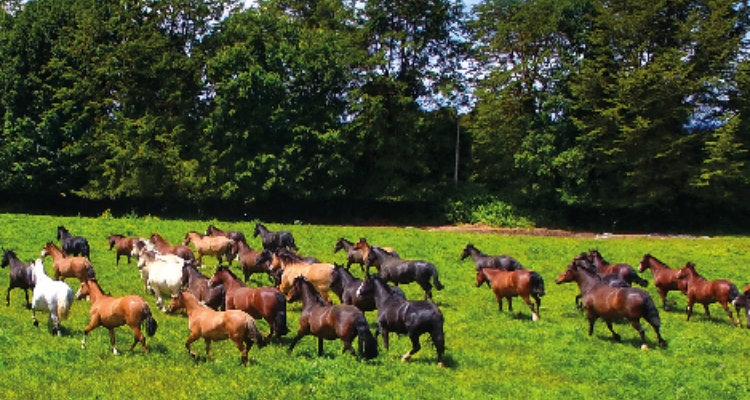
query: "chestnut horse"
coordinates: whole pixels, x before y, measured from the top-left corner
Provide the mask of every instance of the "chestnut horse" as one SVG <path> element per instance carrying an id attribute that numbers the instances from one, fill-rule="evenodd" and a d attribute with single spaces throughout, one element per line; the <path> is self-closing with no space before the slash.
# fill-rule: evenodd
<path id="1" fill-rule="evenodd" d="M 306 277 L 316 288 L 326 302 L 331 303 L 329 294 L 332 275 L 334 265 L 325 263 L 308 263 L 295 254 L 279 248 L 272 256 L 271 266 L 271 270 L 276 270 L 280 268 L 282 271 L 279 287 L 283 294 L 288 294 L 296 277 L 301 275 Z"/>
<path id="2" fill-rule="evenodd" d="M 477 273 L 476 278 L 476 287 L 480 287 L 484 282 L 490 282 L 492 290 L 496 297 L 500 311 L 502 311 L 502 299 L 505 298 L 508 303 L 509 311 L 513 313 L 512 302 L 512 298 L 520 296 L 529 307 L 532 313 L 532 319 L 535 321 L 539 320 L 539 313 L 541 301 L 540 297 L 545 295 L 544 281 L 538 273 L 524 269 L 509 271 L 492 268 L 480 268 Z M 530 299 L 531 296 L 535 300 L 535 305 Z"/>
<path id="3" fill-rule="evenodd" d="M 270 341 L 274 335 L 279 339 L 288 333 L 286 306 L 287 301 L 283 294 L 275 287 L 250 288 L 246 285 L 226 267 L 220 266 L 208 282 L 209 286 L 214 287 L 222 284 L 225 289 L 225 310 L 237 309 L 244 311 L 256 319 L 261 318 L 267 322 L 270 328 L 270 332 L 266 340 Z"/>
<path id="4" fill-rule="evenodd" d="M 95 277 L 95 272 L 89 259 L 81 256 L 76 256 L 66 257 L 60 248 L 51 242 L 47 242 L 44 247 L 41 253 L 42 257 L 50 256 L 53 260 L 54 280 L 63 280 L 66 278 L 76 278 L 82 281 L 87 279 L 91 279 Z"/>
<path id="5" fill-rule="evenodd" d="M 237 231 L 232 231 L 226 232 L 218 228 L 213 225 L 209 225 L 206 231 L 205 235 L 210 236 L 224 236 L 229 238 L 237 242 L 243 242 L 247 243 L 244 233 Z"/>
<path id="6" fill-rule="evenodd" d="M 223 258 L 226 257 L 230 266 L 234 258 L 233 249 L 235 242 L 230 238 L 222 236 L 206 236 L 194 231 L 190 231 L 186 235 L 182 244 L 186 246 L 192 242 L 198 255 L 197 256 L 198 265 L 202 265 L 202 258 L 204 255 L 215 256 L 218 260 L 220 265 L 223 261 Z"/>
<path id="7" fill-rule="evenodd" d="M 6 306 L 10 306 L 10 293 L 12 289 L 19 288 L 24 290 L 26 303 L 26 307 L 29 308 L 30 306 L 28 290 L 34 288 L 34 280 L 32 267 L 33 263 L 25 263 L 20 260 L 12 250 L 3 250 L 2 261 L 0 265 L 3 268 L 10 266 L 10 281 L 6 298 Z"/>
<path id="8" fill-rule="evenodd" d="M 119 260 L 121 256 L 127 256 L 127 263 L 130 264 L 131 259 L 134 246 L 140 239 L 137 237 L 127 237 L 123 235 L 118 234 L 114 234 L 109 236 L 109 248 L 110 252 L 114 247 L 116 251 L 116 265 L 119 265 Z"/>
<path id="9" fill-rule="evenodd" d="M 633 267 L 625 263 L 611 264 L 604 260 L 601 254 L 598 250 L 594 249 L 589 251 L 589 260 L 597 269 L 599 273 L 606 274 L 618 274 L 632 286 L 633 282 L 643 287 L 648 287 L 648 281 L 640 277 Z"/>
<path id="10" fill-rule="evenodd" d="M 182 275 L 181 284 L 203 304 L 215 310 L 225 309 L 225 289 L 223 285 L 212 287 L 209 284 L 210 279 L 201 273 L 195 266 L 190 263 L 186 263 L 182 268 Z"/>
<path id="11" fill-rule="evenodd" d="M 611 273 L 603 274 L 598 271 L 589 260 L 587 253 L 581 253 L 570 262 L 575 263 L 577 267 L 583 268 L 595 275 L 604 283 L 612 287 L 632 287 L 632 285 L 625 280 L 618 274 Z M 582 294 L 579 293 L 575 298 L 576 308 L 581 311 L 583 310 L 583 306 L 581 302 Z"/>
<path id="12" fill-rule="evenodd" d="M 710 319 L 709 304 L 719 302 L 728 315 L 732 325 L 735 325 L 733 314 L 728 304 L 733 302 L 740 294 L 737 288 L 731 281 L 724 279 L 709 281 L 698 274 L 695 270 L 695 264 L 688 262 L 685 267 L 677 271 L 676 278 L 680 281 L 684 281 L 686 285 L 680 285 L 682 292 L 688 297 L 687 314 L 687 320 L 689 321 L 692 314 L 694 304 L 697 303 L 703 304 L 706 314 Z M 742 323 L 739 321 L 740 307 L 735 306 L 738 316 L 738 326 Z"/>
<path id="13" fill-rule="evenodd" d="M 265 345 L 263 339 L 252 317 L 243 311 L 239 310 L 216 311 L 203 305 L 189 292 L 179 292 L 173 295 L 167 310 L 171 313 L 181 309 L 186 309 L 190 333 L 185 345 L 190 355 L 197 361 L 200 357 L 192 351 L 191 344 L 202 337 L 206 344 L 206 358 L 210 358 L 210 347 L 212 341 L 232 340 L 241 353 L 241 363 L 247 367 L 248 359 L 248 352 L 255 342 L 260 349 Z"/>
<path id="14" fill-rule="evenodd" d="M 660 333 L 661 322 L 658 311 L 650 295 L 645 291 L 639 288 L 623 288 L 611 287 L 604 283 L 592 272 L 584 268 L 579 267 L 574 263 L 570 263 L 567 269 L 557 276 L 556 283 L 576 282 L 580 289 L 589 324 L 588 335 L 592 336 L 595 321 L 600 317 L 604 320 L 615 341 L 620 341 L 620 336 L 613 330 L 612 322 L 622 318 L 627 318 L 640 335 L 643 351 L 648 349 L 644 331 L 639 319 L 644 318 L 649 322 L 656 332 L 660 346 L 667 346 Z"/>
<path id="15" fill-rule="evenodd" d="M 354 339 L 358 338 L 359 355 L 366 359 L 375 358 L 378 354 L 377 340 L 370 331 L 368 323 L 362 311 L 353 305 L 331 305 L 323 299 L 313 285 L 303 276 L 299 276 L 294 279 L 289 295 L 291 301 L 302 300 L 303 308 L 299 320 L 300 327 L 289 348 L 290 353 L 301 338 L 310 334 L 318 338 L 318 356 L 323 356 L 323 341 L 341 339 L 344 345 L 343 350 L 355 355 L 352 343 Z"/>
<path id="16" fill-rule="evenodd" d="M 89 313 L 91 318 L 89 323 L 84 330 L 84 334 L 81 343 L 81 348 L 86 349 L 86 339 L 89 332 L 100 326 L 106 327 L 109 331 L 111 347 L 114 355 L 119 354 L 115 342 L 115 328 L 127 324 L 134 333 L 134 340 L 130 348 L 131 352 L 137 343 L 141 342 L 143 353 L 147 353 L 146 340 L 141 330 L 141 326 L 145 321 L 146 331 L 149 337 L 153 337 L 157 329 L 157 324 L 146 301 L 139 296 L 131 295 L 120 297 L 115 297 L 105 294 L 95 278 L 83 282 L 77 296 L 78 300 L 89 296 L 91 303 L 91 307 Z"/>
<path id="17" fill-rule="evenodd" d="M 176 255 L 181 258 L 187 261 L 194 261 L 196 260 L 192 250 L 188 246 L 184 245 L 177 245 L 173 246 L 168 243 L 162 236 L 157 233 L 153 233 L 149 239 L 154 245 L 157 251 L 163 255 L 172 254 Z"/>
<path id="18" fill-rule="evenodd" d="M 652 271 L 654 279 L 654 284 L 661 297 L 664 310 L 668 310 L 668 305 L 666 297 L 669 291 L 681 291 L 679 286 L 680 282 L 676 277 L 679 269 L 672 269 L 666 264 L 657 259 L 650 254 L 645 254 L 640 262 L 639 271 L 641 273 L 648 269 Z"/>
<path id="19" fill-rule="evenodd" d="M 249 247 L 245 241 L 236 241 L 234 246 L 238 261 L 242 269 L 244 277 L 244 282 L 248 282 L 253 273 L 268 273 L 268 262 L 260 261 L 261 252 L 260 252 Z"/>

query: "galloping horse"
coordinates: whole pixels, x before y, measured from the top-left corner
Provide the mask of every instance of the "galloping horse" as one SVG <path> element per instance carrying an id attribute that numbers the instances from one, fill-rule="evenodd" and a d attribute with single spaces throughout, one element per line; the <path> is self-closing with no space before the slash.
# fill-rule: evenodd
<path id="1" fill-rule="evenodd" d="M 647 269 L 651 269 L 654 277 L 654 283 L 661 297 L 664 310 L 668 309 L 666 297 L 669 291 L 681 291 L 679 286 L 680 282 L 676 277 L 679 269 L 672 269 L 666 264 L 657 259 L 650 254 L 645 254 L 642 259 L 639 266 L 639 272 L 643 272 Z"/>
<path id="2" fill-rule="evenodd" d="M 202 259 L 203 255 L 215 256 L 218 260 L 220 265 L 223 261 L 223 258 L 226 257 L 230 266 L 234 258 L 233 249 L 235 241 L 227 237 L 221 236 L 206 236 L 194 231 L 192 231 L 187 233 L 182 244 L 187 246 L 191 242 L 192 242 L 198 255 L 197 260 L 199 265 L 202 265 Z"/>
<path id="3" fill-rule="evenodd" d="M 343 350 L 355 355 L 352 345 L 353 340 L 358 337 L 359 354 L 366 359 L 375 358 L 378 354 L 377 341 L 370 331 L 368 323 L 362 311 L 351 305 L 331 305 L 324 301 L 313 285 L 303 276 L 299 276 L 294 279 L 292 287 L 289 293 L 290 300 L 302 300 L 303 308 L 299 319 L 300 327 L 289 348 L 290 353 L 301 338 L 309 334 L 316 336 L 318 340 L 318 356 L 323 356 L 323 340 L 341 339 L 344 345 Z"/>
<path id="4" fill-rule="evenodd" d="M 277 288 L 271 287 L 251 288 L 247 286 L 227 268 L 222 266 L 218 268 L 209 281 L 209 286 L 214 287 L 218 285 L 223 285 L 225 292 L 225 310 L 237 309 L 244 311 L 256 319 L 261 318 L 267 322 L 270 328 L 270 332 L 267 338 L 268 342 L 274 335 L 279 339 L 288 333 L 286 307 L 286 298 Z"/>
<path id="5" fill-rule="evenodd" d="M 744 292 L 738 296 L 732 301 L 732 305 L 737 308 L 744 308 L 746 313 L 746 326 L 750 329 L 750 291 L 748 291 L 748 287 L 746 287 Z M 738 313 L 738 320 L 740 320 L 740 317 Z"/>
<path id="6" fill-rule="evenodd" d="M 483 268 L 491 268 L 511 271 L 524 268 L 519 261 L 508 255 L 490 256 L 483 253 L 472 244 L 468 243 L 462 252 L 460 257 L 461 261 L 470 256 L 474 262 L 476 270 L 478 271 Z"/>
<path id="7" fill-rule="evenodd" d="M 189 263 L 182 267 L 182 277 L 181 284 L 203 304 L 215 310 L 225 309 L 225 289 L 223 285 L 219 285 L 212 287 L 209 285 L 210 279 L 204 275 L 193 265 Z"/>
<path id="8" fill-rule="evenodd" d="M 339 265 L 335 264 L 332 273 L 330 288 L 339 298 L 342 304 L 354 305 L 364 312 L 376 310 L 374 295 L 373 292 L 366 296 L 360 296 L 356 294 L 363 281 L 354 277 L 348 270 Z M 399 287 L 389 287 L 395 294 L 406 299 L 404 292 Z"/>
<path id="9" fill-rule="evenodd" d="M 355 243 L 353 248 L 361 252 L 363 261 L 363 270 L 366 274 L 369 274 L 369 267 L 364 262 L 367 258 L 369 254 L 371 247 L 374 247 L 368 244 L 367 239 L 362 237 Z M 386 252 L 396 257 L 400 257 L 398 253 L 391 247 L 377 246 Z"/>
<path id="10" fill-rule="evenodd" d="M 640 323 L 640 318 L 645 318 L 653 327 L 657 335 L 660 346 L 667 346 L 660 333 L 660 327 L 661 323 L 658 311 L 650 295 L 644 290 L 637 288 L 618 288 L 609 286 L 602 282 L 596 275 L 584 268 L 580 268 L 574 263 L 570 263 L 567 269 L 556 277 L 556 284 L 575 281 L 578 285 L 581 293 L 589 324 L 588 335 L 592 335 L 595 321 L 599 318 L 603 318 L 615 341 L 620 341 L 620 335 L 614 332 L 612 322 L 623 317 L 629 320 L 633 328 L 637 330 L 640 336 L 643 350 L 648 349 L 643 328 Z"/>
<path id="11" fill-rule="evenodd" d="M 575 263 L 577 267 L 583 268 L 595 275 L 605 284 L 612 287 L 633 287 L 630 283 L 623 279 L 619 274 L 611 273 L 604 274 L 599 272 L 595 266 L 590 262 L 587 253 L 581 253 L 573 259 L 572 263 Z M 583 311 L 583 307 L 581 302 L 582 294 L 579 293 L 575 298 L 576 308 Z"/>
<path id="12" fill-rule="evenodd" d="M 96 279 L 83 281 L 78 294 L 79 299 L 89 296 L 91 303 L 90 313 L 91 318 L 89 323 L 84 330 L 84 334 L 81 343 L 81 348 L 86 349 L 86 339 L 89 332 L 100 326 L 106 327 L 109 331 L 111 347 L 114 355 L 119 354 L 115 344 L 115 328 L 127 324 L 132 330 L 134 334 L 134 340 L 130 348 L 131 352 L 136 344 L 140 342 L 144 353 L 147 353 L 146 340 L 141 330 L 141 324 L 145 322 L 147 335 L 153 337 L 157 329 L 157 324 L 146 301 L 139 296 L 131 295 L 118 298 L 108 295 L 103 292 Z"/>
<path id="13" fill-rule="evenodd" d="M 709 281 L 698 274 L 695 270 L 695 264 L 689 262 L 681 269 L 677 271 L 676 278 L 680 281 L 684 281 L 687 285 L 680 285 L 681 291 L 688 297 L 687 314 L 687 320 L 689 321 L 691 316 L 694 303 L 698 303 L 703 304 L 706 315 L 710 318 L 709 304 L 719 302 L 728 315 L 732 326 L 735 323 L 731 309 L 728 307 L 728 303 L 732 303 L 740 294 L 737 288 L 731 281 L 724 279 Z M 738 326 L 742 323 L 739 319 L 740 311 L 740 306 L 735 306 L 738 316 Z"/>
<path id="14" fill-rule="evenodd" d="M 116 265 L 119 265 L 119 260 L 121 256 L 126 256 L 128 264 L 130 264 L 131 259 L 134 246 L 137 241 L 140 240 L 138 237 L 127 237 L 123 235 L 118 234 L 114 234 L 109 236 L 108 240 L 109 242 L 109 248 L 110 252 L 114 247 L 116 251 Z"/>
<path id="15" fill-rule="evenodd" d="M 374 294 L 378 313 L 378 325 L 379 329 L 376 333 L 376 338 L 378 333 L 383 335 L 384 348 L 389 349 L 389 333 L 408 334 L 412 344 L 412 349 L 403 356 L 401 361 L 406 362 L 421 349 L 419 339 L 422 334 L 429 333 L 437 353 L 438 366 L 443 367 L 443 356 L 445 349 L 445 340 L 443 327 L 444 319 L 440 310 L 432 301 L 408 301 L 395 294 L 383 279 L 376 275 L 368 275 L 363 282 L 357 292 L 357 296 L 365 296 L 369 294 Z"/>
<path id="16" fill-rule="evenodd" d="M 12 250 L 4 250 L 0 266 L 4 268 L 10 265 L 10 281 L 6 298 L 6 306 L 10 306 L 10 293 L 12 289 L 17 288 L 23 289 L 25 294 L 26 306 L 28 309 L 30 306 L 28 290 L 34 288 L 33 269 L 32 270 L 33 263 L 28 264 L 21 261 Z"/>
<path id="17" fill-rule="evenodd" d="M 545 295 L 544 281 L 538 273 L 524 269 L 509 271 L 492 268 L 480 268 L 477 273 L 476 278 L 476 288 L 486 282 L 490 282 L 492 290 L 496 297 L 500 311 L 502 311 L 502 298 L 507 299 L 509 310 L 512 314 L 512 297 L 521 297 L 531 309 L 534 321 L 538 321 L 541 299 L 539 298 Z M 531 296 L 535 301 L 536 305 L 530 301 Z"/>
<path id="18" fill-rule="evenodd" d="M 144 286 L 144 290 L 148 292 L 150 288 L 154 293 L 156 297 L 156 304 L 163 312 L 167 312 L 163 299 L 163 294 L 174 294 L 180 291 L 182 283 L 183 266 L 190 262 L 178 257 L 173 257 L 165 258 L 156 255 L 158 254 L 140 247 L 138 266 L 139 270 Z"/>
<path id="19" fill-rule="evenodd" d="M 243 242 L 247 243 L 244 233 L 237 231 L 232 231 L 226 232 L 221 230 L 213 225 L 209 225 L 206 231 L 205 235 L 210 236 L 224 236 L 229 238 L 237 242 Z"/>
<path id="20" fill-rule="evenodd" d="M 83 281 L 87 279 L 91 279 L 95 277 L 95 272 L 89 259 L 84 257 L 78 256 L 66 257 L 64 253 L 53 242 L 47 242 L 44 247 L 41 253 L 42 257 L 50 256 L 53 260 L 54 280 L 62 280 L 73 277 Z"/>
<path id="21" fill-rule="evenodd" d="M 36 318 L 36 311 L 50 311 L 49 322 L 53 325 L 51 334 L 61 336 L 60 326 L 60 322 L 68 318 L 70 308 L 74 299 L 74 294 L 71 288 L 63 281 L 52 280 L 45 272 L 42 259 L 37 259 L 32 266 L 35 283 L 33 291 L 31 304 L 32 316 L 34 326 L 38 326 L 38 322 Z"/>
<path id="22" fill-rule="evenodd" d="M 184 308 L 187 312 L 190 333 L 185 345 L 190 355 L 197 361 L 200 357 L 192 351 L 191 344 L 202 337 L 206 344 L 206 358 L 210 358 L 210 346 L 212 341 L 232 340 L 241 353 L 241 363 L 247 367 L 248 359 L 248 350 L 256 343 L 261 349 L 265 344 L 252 316 L 240 310 L 215 311 L 203 305 L 191 294 L 187 292 L 177 292 L 172 298 L 167 311 L 171 313 Z"/>
<path id="23" fill-rule="evenodd" d="M 437 269 L 434 265 L 426 261 L 414 261 L 404 260 L 395 255 L 375 246 L 371 246 L 365 261 L 367 267 L 374 265 L 383 279 L 392 282 L 396 285 L 417 282 L 425 292 L 424 299 L 432 299 L 432 285 L 429 283 L 431 278 L 437 290 L 441 290 L 445 287 L 439 281 Z"/>
<path id="24" fill-rule="evenodd" d="M 346 268 L 348 271 L 353 263 L 359 264 L 364 272 L 364 264 L 363 253 L 361 249 L 355 248 L 355 244 L 343 238 L 339 238 L 336 243 L 334 247 L 334 253 L 336 253 L 340 250 L 345 250 L 347 254 L 347 261 Z"/>
<path id="25" fill-rule="evenodd" d="M 271 232 L 262 224 L 258 223 L 255 227 L 253 237 L 261 236 L 263 248 L 269 250 L 273 251 L 281 247 L 286 247 L 298 252 L 298 249 L 295 243 L 293 236 L 290 232 L 286 231 Z"/>
<path id="26" fill-rule="evenodd" d="M 244 277 L 244 282 L 248 282 L 253 273 L 269 273 L 267 262 L 263 262 L 259 261 L 261 253 L 260 252 L 249 247 L 245 241 L 235 241 L 235 251 L 239 263 L 242 269 Z"/>
<path id="27" fill-rule="evenodd" d="M 80 256 L 88 258 L 90 257 L 90 248 L 86 239 L 81 236 L 74 236 L 63 226 L 58 226 L 57 231 L 57 239 L 61 241 L 61 245 L 62 249 L 66 254 L 76 256 L 80 255 Z"/>
<path id="28" fill-rule="evenodd" d="M 195 257 L 190 247 L 183 245 L 177 245 L 173 246 L 168 243 L 162 236 L 157 233 L 153 233 L 149 239 L 154 245 L 159 253 L 164 255 L 169 254 L 173 254 L 187 261 L 195 261 Z"/>
<path id="29" fill-rule="evenodd" d="M 332 273 L 334 265 L 325 263 L 308 263 L 293 253 L 278 248 L 275 253 L 273 253 L 271 265 L 272 271 L 281 267 L 282 273 L 280 281 L 279 288 L 284 294 L 288 294 L 296 277 L 301 275 L 306 277 L 316 288 L 320 293 L 324 300 L 330 303 L 329 291 L 332 277 Z"/>
<path id="30" fill-rule="evenodd" d="M 611 264 L 604 260 L 601 254 L 598 250 L 594 249 L 589 251 L 589 260 L 597 269 L 601 274 L 618 274 L 631 285 L 635 282 L 637 284 L 643 287 L 648 287 L 648 281 L 640 277 L 633 267 L 625 263 Z"/>

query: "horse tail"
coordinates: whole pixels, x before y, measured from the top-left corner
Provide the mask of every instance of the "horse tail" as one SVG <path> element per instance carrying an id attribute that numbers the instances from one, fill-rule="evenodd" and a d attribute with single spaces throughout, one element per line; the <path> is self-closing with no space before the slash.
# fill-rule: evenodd
<path id="1" fill-rule="evenodd" d="M 433 285 L 435 286 L 436 290 L 443 290 L 444 288 L 443 284 L 439 281 L 438 271 L 434 265 L 428 263 L 428 264 L 430 268 L 433 280 Z"/>
<path id="2" fill-rule="evenodd" d="M 540 274 L 536 272 L 530 272 L 530 277 L 532 288 L 530 293 L 535 294 L 540 297 L 544 296 L 546 293 L 544 284 L 544 280 Z"/>
<path id="3" fill-rule="evenodd" d="M 648 293 L 644 292 L 645 295 L 643 304 L 642 306 L 643 316 L 652 326 L 656 328 L 660 327 L 661 322 L 658 310 L 652 298 Z"/>
<path id="4" fill-rule="evenodd" d="M 358 343 L 360 356 L 361 356 L 368 360 L 377 357 L 378 353 L 378 347 L 376 339 L 370 330 L 366 318 L 362 315 L 358 315 L 354 322 L 356 330 L 357 328 Z"/>
<path id="5" fill-rule="evenodd" d="M 254 319 L 249 315 L 247 315 L 246 322 L 246 338 L 257 344 L 259 348 L 264 347 L 266 343 L 262 335 L 258 329 Z"/>
<path id="6" fill-rule="evenodd" d="M 57 304 L 57 309 L 58 315 L 61 321 L 68 319 L 70 309 L 74 299 L 74 295 L 71 289 L 69 287 L 65 292 L 58 295 Z"/>
<path id="7" fill-rule="evenodd" d="M 288 334 L 289 330 L 287 323 L 286 303 L 286 299 L 284 295 L 280 292 L 275 294 L 278 310 L 274 320 L 274 330 L 277 336 L 282 336 Z"/>
<path id="8" fill-rule="evenodd" d="M 148 304 L 144 304 L 142 311 L 142 320 L 145 320 L 146 326 L 146 332 L 149 337 L 153 337 L 155 335 L 158 325 L 151 312 L 150 308 Z"/>

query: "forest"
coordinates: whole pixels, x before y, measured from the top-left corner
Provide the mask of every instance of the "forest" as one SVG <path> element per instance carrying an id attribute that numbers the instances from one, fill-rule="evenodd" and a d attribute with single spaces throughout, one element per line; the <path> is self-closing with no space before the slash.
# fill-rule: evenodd
<path id="1" fill-rule="evenodd" d="M 341 218 L 351 221 L 367 206 L 370 216 L 456 223 L 486 220 L 497 225 L 595 226 L 614 230 L 744 226 L 750 211 L 744 198 L 750 190 L 750 62 L 748 58 L 749 5 L 745 1 L 706 0 L 486 0 L 474 6 L 443 0 L 364 1 L 312 0 L 262 0 L 252 4 L 228 0 L 1 0 L 0 31 L 0 196 L 6 209 L 80 202 L 100 213 L 104 209 L 135 210 L 142 214 L 180 205 L 201 216 L 249 210 L 278 218 Z"/>

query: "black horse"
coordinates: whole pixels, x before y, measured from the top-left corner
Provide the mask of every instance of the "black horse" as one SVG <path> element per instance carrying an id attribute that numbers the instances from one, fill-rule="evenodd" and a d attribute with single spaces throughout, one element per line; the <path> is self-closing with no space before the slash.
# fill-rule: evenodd
<path id="1" fill-rule="evenodd" d="M 35 281 L 31 263 L 28 264 L 21 261 L 12 250 L 4 250 L 2 260 L 0 266 L 4 268 L 10 265 L 10 281 L 6 298 L 6 306 L 10 306 L 10 293 L 12 289 L 19 288 L 24 290 L 26 303 L 26 307 L 30 309 L 30 304 L 28 294 L 29 289 L 33 290 L 35 286 Z"/>
<path id="2" fill-rule="evenodd" d="M 337 264 L 333 264 L 335 265 L 332 272 L 331 277 L 330 289 L 338 296 L 342 304 L 354 305 L 363 312 L 372 311 L 376 309 L 374 294 L 364 295 L 358 295 L 357 291 L 364 281 L 354 277 L 348 270 Z M 391 287 L 391 290 L 399 297 L 406 299 L 404 292 L 399 287 Z"/>
<path id="3" fill-rule="evenodd" d="M 491 268 L 511 271 L 524 268 L 519 261 L 512 257 L 507 255 L 492 256 L 484 254 L 472 244 L 468 243 L 462 252 L 460 257 L 461 261 L 470 256 L 474 262 L 476 270 L 478 271 L 483 268 Z"/>
<path id="4" fill-rule="evenodd" d="M 60 240 L 62 249 L 67 255 L 80 256 L 90 258 L 90 249 L 87 239 L 81 236 L 74 236 L 63 226 L 58 226 L 57 231 L 57 239 Z"/>
<path id="5" fill-rule="evenodd" d="M 287 231 L 270 232 L 263 224 L 258 223 L 254 230 L 253 237 L 261 236 L 263 248 L 272 251 L 283 247 L 298 251 L 298 249 L 291 233 Z"/>
<path id="6" fill-rule="evenodd" d="M 445 349 L 445 340 L 443 327 L 444 319 L 440 309 L 431 301 L 408 301 L 395 294 L 383 279 L 376 275 L 368 275 L 356 293 L 361 296 L 374 294 L 376 304 L 378 312 L 378 333 L 382 334 L 385 350 L 389 349 L 389 333 L 407 334 L 412 342 L 412 349 L 402 357 L 402 362 L 406 362 L 421 349 L 419 339 L 422 334 L 429 333 L 436 349 L 438 362 L 441 367 L 443 366 L 443 356 Z"/>
<path id="7" fill-rule="evenodd" d="M 365 267 L 375 266 L 383 280 L 392 282 L 396 285 L 417 282 L 425 292 L 424 299 L 432 299 L 432 289 L 431 278 L 434 285 L 437 290 L 442 290 L 444 287 L 439 280 L 438 275 L 438 271 L 434 265 L 426 261 L 417 260 L 417 261 L 404 260 L 395 255 L 376 246 L 371 246 L 365 261 Z"/>

